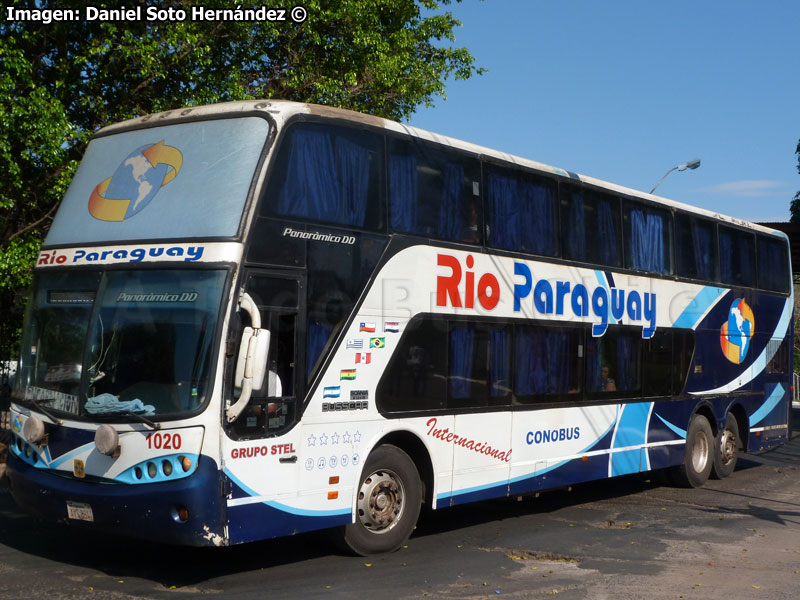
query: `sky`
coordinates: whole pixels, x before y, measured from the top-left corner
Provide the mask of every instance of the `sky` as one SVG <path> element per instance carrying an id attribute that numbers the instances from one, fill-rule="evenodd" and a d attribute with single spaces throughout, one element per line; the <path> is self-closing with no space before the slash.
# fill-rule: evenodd
<path id="1" fill-rule="evenodd" d="M 420 107 L 408 122 L 414 126 L 638 190 L 649 192 L 669 169 L 698 157 L 702 161 L 699 169 L 671 172 L 655 192 L 659 195 L 731 216 L 757 222 L 789 221 L 789 204 L 800 188 L 795 151 L 800 137 L 800 2 L 793 0 L 639 0 L 464 0 L 447 8 L 464 24 L 455 30 L 456 46 L 467 48 L 487 73 L 464 81 L 449 80 L 445 100 L 436 98 L 434 108 Z"/>

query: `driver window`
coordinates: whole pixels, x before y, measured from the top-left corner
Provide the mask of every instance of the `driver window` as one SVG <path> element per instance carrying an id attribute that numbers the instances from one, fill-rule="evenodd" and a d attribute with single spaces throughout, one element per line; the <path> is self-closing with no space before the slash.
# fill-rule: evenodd
<path id="1" fill-rule="evenodd" d="M 299 308 L 299 282 L 295 279 L 255 274 L 250 274 L 245 289 L 254 301 L 260 312 L 262 327 L 270 332 L 269 364 L 263 389 L 254 392 L 249 404 L 233 426 L 234 432 L 244 437 L 256 437 L 275 433 L 292 423 L 295 411 L 295 375 L 297 364 L 296 332 Z M 244 325 L 248 325 L 246 315 Z"/>

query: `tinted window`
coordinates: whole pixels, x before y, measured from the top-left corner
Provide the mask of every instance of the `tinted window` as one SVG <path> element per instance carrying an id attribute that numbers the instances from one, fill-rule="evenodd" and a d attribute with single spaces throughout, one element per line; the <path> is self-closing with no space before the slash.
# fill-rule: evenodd
<path id="1" fill-rule="evenodd" d="M 515 401 L 524 403 L 537 401 L 550 402 L 560 399 L 566 400 L 578 398 L 581 388 L 583 361 L 582 328 L 550 328 L 528 325 L 520 325 L 515 328 L 515 363 L 514 386 Z"/>
<path id="2" fill-rule="evenodd" d="M 632 329 L 628 330 L 609 329 L 605 335 L 599 338 L 591 338 L 587 340 L 586 366 L 586 386 L 588 392 L 613 397 L 630 395 L 641 390 L 641 330 Z"/>
<path id="3" fill-rule="evenodd" d="M 713 223 L 685 215 L 677 215 L 675 220 L 676 236 L 677 273 L 682 276 L 709 281 L 717 281 L 717 244 L 716 229 Z"/>
<path id="4" fill-rule="evenodd" d="M 382 136 L 358 130 L 312 123 L 292 125 L 282 140 L 269 180 L 265 210 L 267 214 L 325 223 L 373 229 L 380 228 L 383 222 L 382 177 L 383 167 Z"/>
<path id="5" fill-rule="evenodd" d="M 496 167 L 489 165 L 487 178 L 488 244 L 493 247 L 550 256 L 557 255 L 555 202 L 556 196 L 556 187 L 553 181 L 522 172 Z"/>
<path id="6" fill-rule="evenodd" d="M 670 212 L 645 205 L 631 202 L 626 204 L 624 216 L 625 220 L 625 236 L 626 268 L 648 271 L 655 273 L 668 274 L 672 273 L 671 256 L 671 217 Z"/>
<path id="7" fill-rule="evenodd" d="M 779 292 L 788 292 L 790 278 L 786 243 L 782 240 L 773 239 L 766 236 L 758 235 L 757 239 L 758 247 L 758 270 L 759 288 Z"/>
<path id="8" fill-rule="evenodd" d="M 569 185 L 561 185 L 561 224 L 564 256 L 568 259 L 610 266 L 621 266 L 619 202 L 618 198 Z"/>
<path id="9" fill-rule="evenodd" d="M 320 364 L 336 335 L 342 328 L 382 254 L 386 241 L 378 236 L 360 234 L 358 244 L 351 245 L 322 242 L 308 242 L 308 282 L 306 367 L 309 379 Z"/>
<path id="10" fill-rule="evenodd" d="M 393 355 L 379 385 L 377 394 L 380 410 L 390 412 L 415 411 L 445 408 L 447 389 L 447 331 L 446 322 L 423 318 L 409 322 L 403 336 L 400 345 Z"/>
<path id="11" fill-rule="evenodd" d="M 754 248 L 755 244 L 753 234 L 721 226 L 719 230 L 720 274 L 722 283 L 752 287 L 755 283 Z"/>
<path id="12" fill-rule="evenodd" d="M 390 224 L 392 231 L 461 242 L 479 243 L 481 239 L 480 163 L 452 151 L 446 152 L 427 144 L 389 138 L 388 170 L 390 210 Z"/>

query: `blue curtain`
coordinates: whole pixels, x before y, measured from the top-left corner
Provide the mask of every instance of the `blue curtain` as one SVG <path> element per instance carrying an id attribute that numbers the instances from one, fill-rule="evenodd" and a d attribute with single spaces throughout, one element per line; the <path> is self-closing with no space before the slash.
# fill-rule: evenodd
<path id="1" fill-rule="evenodd" d="M 320 356 L 332 332 L 332 326 L 326 323 L 320 323 L 316 321 L 310 321 L 308 327 L 307 336 L 308 340 L 307 351 L 307 374 L 310 375 L 317 360 Z"/>
<path id="2" fill-rule="evenodd" d="M 473 376 L 473 353 L 475 333 L 469 329 L 452 329 L 450 333 L 449 360 L 449 397 L 461 399 L 471 397 L 471 380 Z"/>
<path id="3" fill-rule="evenodd" d="M 571 363 L 569 337 L 568 333 L 535 330 L 531 329 L 518 329 L 516 337 L 516 360 L 517 368 L 514 379 L 514 390 L 517 395 L 523 396 L 532 395 L 563 394 L 569 391 Z"/>
<path id="4" fill-rule="evenodd" d="M 566 236 L 567 250 L 569 259 L 583 261 L 587 260 L 586 247 L 586 234 L 584 204 L 584 199 L 582 194 L 573 192 L 570 196 L 570 200 L 569 215 Z"/>
<path id="5" fill-rule="evenodd" d="M 703 279 L 712 279 L 711 251 L 711 239 L 712 235 L 711 226 L 697 222 L 692 222 L 691 229 L 696 277 Z"/>
<path id="6" fill-rule="evenodd" d="M 520 201 L 523 207 L 523 220 L 516 225 L 520 230 L 523 249 L 542 255 L 554 255 L 554 247 L 553 197 L 551 187 L 527 182 L 520 182 L 519 188 L 520 194 Z"/>
<path id="7" fill-rule="evenodd" d="M 491 172 L 488 178 L 488 195 L 490 231 L 489 237 L 491 245 L 498 248 L 511 249 L 520 248 L 519 226 L 521 221 L 520 216 L 517 187 L 517 180 L 499 175 Z"/>
<path id="8" fill-rule="evenodd" d="M 286 178 L 278 199 L 278 212 L 283 215 L 304 217 L 312 219 L 331 222 L 337 220 L 339 200 L 334 154 L 329 135 L 325 132 L 296 129 L 291 138 Z"/>
<path id="9" fill-rule="evenodd" d="M 450 240 L 458 241 L 464 238 L 465 218 L 464 201 L 462 197 L 464 186 L 464 167 L 457 164 L 447 164 L 443 173 L 442 194 L 438 224 L 438 233 L 439 237 Z"/>
<path id="10" fill-rule="evenodd" d="M 489 368 L 490 388 L 490 393 L 491 397 L 501 397 L 507 395 L 510 385 L 510 369 L 508 341 L 508 332 L 505 330 L 492 330 L 490 334 L 490 364 Z"/>
<path id="11" fill-rule="evenodd" d="M 632 209 L 630 213 L 631 236 L 630 247 L 633 268 L 662 273 L 666 272 L 665 263 L 663 228 L 663 217 L 658 214 L 646 214 L 643 210 Z"/>
<path id="12" fill-rule="evenodd" d="M 389 178 L 390 216 L 392 230 L 405 233 L 417 233 L 418 182 L 417 161 L 415 155 L 391 155 L 389 159 Z"/>
<path id="13" fill-rule="evenodd" d="M 601 264 L 613 266 L 619 265 L 617 234 L 618 221 L 614 217 L 611 202 L 607 200 L 600 199 L 597 206 L 598 259 Z"/>
<path id="14" fill-rule="evenodd" d="M 337 137 L 335 145 L 341 196 L 339 206 L 337 222 L 348 225 L 363 226 L 365 221 L 368 201 L 370 163 L 368 150 L 342 137 Z"/>
<path id="15" fill-rule="evenodd" d="M 598 392 L 602 391 L 601 373 L 602 361 L 601 353 L 602 339 L 589 339 L 587 345 L 586 379 L 588 383 L 588 388 L 590 392 Z"/>
<path id="16" fill-rule="evenodd" d="M 616 378 L 616 386 L 618 391 L 632 391 L 639 388 L 638 382 L 639 364 L 639 348 L 640 340 L 632 338 L 632 335 L 621 334 L 618 338 L 617 343 L 617 365 L 619 371 Z"/>

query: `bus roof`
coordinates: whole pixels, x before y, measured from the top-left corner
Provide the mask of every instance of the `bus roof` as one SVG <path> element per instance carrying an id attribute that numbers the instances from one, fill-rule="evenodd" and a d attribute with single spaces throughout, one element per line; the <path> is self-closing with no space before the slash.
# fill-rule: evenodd
<path id="1" fill-rule="evenodd" d="M 172 110 L 131 119 L 105 127 L 97 132 L 96 136 L 110 135 L 121 131 L 169 124 L 183 121 L 263 112 L 275 120 L 279 127 L 296 115 L 303 114 L 338 119 L 385 129 L 476 154 L 577 181 L 620 194 L 638 198 L 765 233 L 786 237 L 783 233 L 758 224 L 605 181 L 542 163 L 403 124 L 387 119 L 345 109 L 335 108 L 320 105 L 282 100 L 253 100 L 231 102 Z"/>

